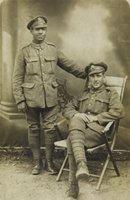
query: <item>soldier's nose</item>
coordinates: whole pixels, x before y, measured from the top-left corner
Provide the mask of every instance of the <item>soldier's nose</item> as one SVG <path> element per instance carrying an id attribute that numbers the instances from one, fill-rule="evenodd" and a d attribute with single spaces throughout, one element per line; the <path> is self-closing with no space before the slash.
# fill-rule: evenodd
<path id="1" fill-rule="evenodd" d="M 97 77 L 94 77 L 94 81 L 97 81 Z"/>
<path id="2" fill-rule="evenodd" d="M 39 32 L 40 33 L 44 32 L 40 29 Z"/>

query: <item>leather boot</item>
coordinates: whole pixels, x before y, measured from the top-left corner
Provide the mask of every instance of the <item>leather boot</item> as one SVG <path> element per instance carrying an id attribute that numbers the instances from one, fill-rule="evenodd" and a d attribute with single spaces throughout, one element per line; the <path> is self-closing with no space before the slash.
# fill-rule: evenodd
<path id="1" fill-rule="evenodd" d="M 55 166 L 53 162 L 54 147 L 54 143 L 49 143 L 51 144 L 47 144 L 46 147 L 46 159 L 47 163 L 46 161 L 47 167 L 47 171 L 48 171 L 50 175 L 54 175 L 58 174 L 58 171 Z"/>
<path id="2" fill-rule="evenodd" d="M 79 188 L 77 180 L 76 182 L 71 182 L 69 187 L 67 196 L 66 200 L 77 199 L 79 192 Z"/>
<path id="3" fill-rule="evenodd" d="M 32 175 L 36 175 L 40 174 L 43 167 L 42 165 L 42 161 L 40 160 L 41 161 L 37 160 L 35 161 L 34 162 L 34 166 L 32 170 Z"/>
<path id="4" fill-rule="evenodd" d="M 77 180 L 84 178 L 88 178 L 89 176 L 89 171 L 85 161 L 80 161 L 77 165 L 77 169 L 76 176 Z"/>
<path id="5" fill-rule="evenodd" d="M 54 175 L 58 174 L 58 171 L 56 167 L 52 161 L 47 161 L 47 171 L 48 171 L 50 175 Z"/>

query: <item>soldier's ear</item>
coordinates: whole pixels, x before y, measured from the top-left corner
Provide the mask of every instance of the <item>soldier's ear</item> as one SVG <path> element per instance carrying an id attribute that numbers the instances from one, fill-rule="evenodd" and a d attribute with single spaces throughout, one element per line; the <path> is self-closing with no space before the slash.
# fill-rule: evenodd
<path id="1" fill-rule="evenodd" d="M 30 27 L 29 31 L 30 29 L 30 33 L 32 33 L 33 29 L 33 27 Z"/>
<path id="2" fill-rule="evenodd" d="M 104 85 L 108 85 L 107 84 L 106 76 L 104 74 L 103 81 Z"/>

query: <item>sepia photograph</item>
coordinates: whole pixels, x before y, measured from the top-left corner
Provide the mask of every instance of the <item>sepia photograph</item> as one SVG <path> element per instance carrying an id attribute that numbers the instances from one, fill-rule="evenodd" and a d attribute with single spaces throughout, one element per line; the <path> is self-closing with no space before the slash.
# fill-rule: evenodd
<path id="1" fill-rule="evenodd" d="M 0 200 L 96 200 L 129 200 L 130 196 L 130 84 L 130 0 L 0 0 Z"/>

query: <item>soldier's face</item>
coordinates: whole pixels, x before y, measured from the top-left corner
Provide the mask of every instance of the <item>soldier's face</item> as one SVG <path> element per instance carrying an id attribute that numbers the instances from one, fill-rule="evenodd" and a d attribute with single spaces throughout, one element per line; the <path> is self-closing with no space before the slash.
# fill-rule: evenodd
<path id="1" fill-rule="evenodd" d="M 39 42 L 44 41 L 45 37 L 46 37 L 47 27 L 33 27 L 31 30 L 31 32 L 33 36 L 34 41 Z"/>
<path id="2" fill-rule="evenodd" d="M 97 74 L 93 74 L 89 75 L 89 84 L 90 84 L 92 88 L 97 89 L 101 87 L 104 83 L 104 74 L 103 73 L 99 73 Z"/>

